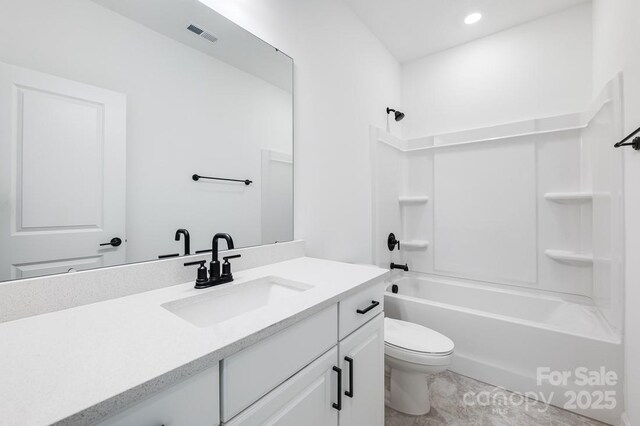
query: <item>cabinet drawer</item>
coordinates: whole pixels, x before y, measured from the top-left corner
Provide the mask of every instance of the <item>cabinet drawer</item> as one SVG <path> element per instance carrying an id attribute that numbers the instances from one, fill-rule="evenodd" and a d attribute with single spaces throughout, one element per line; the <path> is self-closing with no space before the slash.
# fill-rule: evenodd
<path id="1" fill-rule="evenodd" d="M 338 424 L 338 411 L 332 406 L 336 399 L 337 376 L 333 368 L 336 364 L 338 352 L 336 346 L 315 361 L 230 421 L 226 426 L 301 425 L 308 426 L 329 426 Z"/>
<path id="2" fill-rule="evenodd" d="M 219 424 L 219 372 L 218 365 L 216 365 L 151 397 L 100 423 L 99 426 L 154 426 L 158 425 L 171 426 L 210 426 Z"/>
<path id="3" fill-rule="evenodd" d="M 373 285 L 347 298 L 339 303 L 339 339 L 341 340 L 381 312 L 383 311 L 384 293 L 385 282 L 381 282 Z"/>
<path id="4" fill-rule="evenodd" d="M 337 343 L 337 306 L 334 305 L 264 340 L 241 351 L 222 361 L 221 381 L 222 387 L 221 418 L 226 422 L 309 364 Z"/>

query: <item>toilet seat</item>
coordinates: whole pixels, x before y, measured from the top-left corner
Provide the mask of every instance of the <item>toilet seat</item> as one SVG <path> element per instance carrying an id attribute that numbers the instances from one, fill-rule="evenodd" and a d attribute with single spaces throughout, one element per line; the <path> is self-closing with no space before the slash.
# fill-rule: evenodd
<path id="1" fill-rule="evenodd" d="M 450 365 L 453 352 L 441 355 L 433 355 L 417 352 L 409 351 L 389 345 L 385 344 L 385 356 L 399 360 L 407 363 L 425 366 L 445 366 Z"/>
<path id="2" fill-rule="evenodd" d="M 454 344 L 452 340 L 442 334 L 421 325 L 404 321 L 388 318 L 384 318 L 385 338 L 385 354 L 394 358 L 408 362 L 425 365 L 445 365 L 449 363 L 454 350 Z"/>

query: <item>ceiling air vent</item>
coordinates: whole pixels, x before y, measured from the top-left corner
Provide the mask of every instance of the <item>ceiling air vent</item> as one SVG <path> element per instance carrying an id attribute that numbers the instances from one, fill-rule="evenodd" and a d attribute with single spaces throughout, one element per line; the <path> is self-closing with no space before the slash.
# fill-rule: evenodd
<path id="1" fill-rule="evenodd" d="M 210 42 L 215 42 L 219 39 L 211 33 L 200 28 L 192 24 L 191 24 L 187 27 L 187 31 L 188 30 L 196 35 L 205 39 Z"/>

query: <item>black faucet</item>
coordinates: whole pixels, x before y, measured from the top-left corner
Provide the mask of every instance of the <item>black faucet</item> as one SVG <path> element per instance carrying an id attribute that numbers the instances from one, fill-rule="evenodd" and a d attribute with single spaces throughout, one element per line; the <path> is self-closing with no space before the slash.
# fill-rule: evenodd
<path id="1" fill-rule="evenodd" d="M 228 250 L 234 249 L 234 243 L 232 237 L 226 233 L 217 233 L 212 240 L 212 261 L 210 262 L 209 275 L 209 287 L 230 282 L 233 281 L 233 277 L 230 272 L 222 275 L 220 273 L 221 265 L 218 256 L 218 240 L 222 239 L 226 240 Z"/>
<path id="2" fill-rule="evenodd" d="M 234 245 L 232 237 L 228 234 L 224 233 L 218 233 L 213 237 L 212 244 L 212 261 L 210 262 L 209 275 L 207 278 L 207 271 L 204 265 L 206 261 L 196 261 L 183 264 L 186 266 L 199 265 L 195 289 L 202 289 L 211 287 L 222 284 L 228 283 L 233 281 L 233 276 L 231 272 L 231 265 L 229 259 L 239 258 L 242 255 L 227 256 L 223 258 L 225 262 L 222 266 L 222 275 L 221 272 L 221 265 L 218 259 L 218 240 L 222 239 L 226 240 L 228 249 L 234 249 Z"/>
<path id="3" fill-rule="evenodd" d="M 183 235 L 184 237 L 184 255 L 190 255 L 190 237 L 189 233 L 187 229 L 178 229 L 175 234 L 175 241 L 179 241 L 180 240 L 180 236 Z"/>
<path id="4" fill-rule="evenodd" d="M 391 270 L 395 269 L 399 269 L 404 271 L 408 273 L 409 269 L 407 264 L 403 265 L 392 263 L 390 264 L 390 268 Z"/>
<path id="5" fill-rule="evenodd" d="M 227 247 L 229 250 L 234 249 L 234 245 L 232 237 L 226 233 L 216 233 L 212 240 L 212 260 L 210 263 L 209 274 L 210 272 L 210 279 L 212 282 L 216 282 L 221 279 L 220 272 L 220 263 L 218 259 L 218 239 L 225 239 L 227 243 Z"/>

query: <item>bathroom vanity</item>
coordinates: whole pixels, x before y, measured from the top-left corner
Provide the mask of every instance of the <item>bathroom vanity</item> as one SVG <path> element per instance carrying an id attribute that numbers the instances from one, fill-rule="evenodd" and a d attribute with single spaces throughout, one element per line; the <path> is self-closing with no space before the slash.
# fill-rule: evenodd
<path id="1" fill-rule="evenodd" d="M 265 424 L 346 425 L 383 425 L 384 417 L 383 292 L 387 271 L 376 267 L 353 265 L 303 257 L 236 272 L 235 282 L 204 290 L 196 290 L 191 282 L 2 323 L 0 333 L 5 361 L 0 366 L 0 373 L 4 379 L 0 386 L 0 410 L 9 424 L 190 425 L 260 425 Z M 38 401 L 36 410 L 31 402 Z"/>
<path id="2" fill-rule="evenodd" d="M 213 424 L 242 425 L 286 424 L 327 426 L 340 424 L 345 425 L 368 425 L 383 424 L 383 347 L 382 286 L 373 285 L 285 329 L 274 335 L 224 359 L 217 365 L 136 405 L 106 421 L 101 425 L 170 424 L 209 425 Z M 371 310 L 361 314 L 365 310 L 372 306 Z M 380 302 L 372 305 L 372 300 Z"/>

